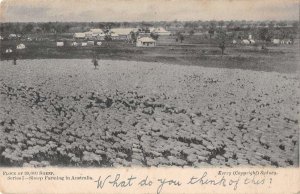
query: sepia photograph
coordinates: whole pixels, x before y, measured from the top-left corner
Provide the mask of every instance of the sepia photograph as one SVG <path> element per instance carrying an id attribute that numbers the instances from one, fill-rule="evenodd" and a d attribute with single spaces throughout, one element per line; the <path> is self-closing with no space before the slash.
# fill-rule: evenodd
<path id="1" fill-rule="evenodd" d="M 299 0 L 293 0 L 146 0 L 109 0 L 1 0 L 0 7 L 0 167 L 68 167 L 77 168 L 158 167 L 199 168 L 222 167 L 299 167 L 299 109 L 300 105 L 299 58 Z"/>

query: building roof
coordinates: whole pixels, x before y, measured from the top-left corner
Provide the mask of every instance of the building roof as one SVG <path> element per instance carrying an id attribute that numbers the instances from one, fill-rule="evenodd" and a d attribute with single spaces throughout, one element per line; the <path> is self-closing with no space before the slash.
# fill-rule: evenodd
<path id="1" fill-rule="evenodd" d="M 104 33 L 102 29 L 90 29 L 90 32 L 95 33 Z"/>
<path id="2" fill-rule="evenodd" d="M 91 35 L 94 33 L 90 31 L 86 32 L 84 32 L 86 36 L 87 34 Z"/>
<path id="3" fill-rule="evenodd" d="M 139 38 L 138 41 L 145 42 L 157 42 L 155 40 L 149 37 L 141 37 L 143 38 Z"/>
<path id="4" fill-rule="evenodd" d="M 134 28 L 114 28 L 110 30 L 110 32 L 115 34 L 122 35 L 128 35 L 132 32 L 136 32 L 138 30 Z"/>
<path id="5" fill-rule="evenodd" d="M 85 33 L 74 33 L 74 36 L 79 38 L 82 37 L 82 38 L 85 37 Z"/>

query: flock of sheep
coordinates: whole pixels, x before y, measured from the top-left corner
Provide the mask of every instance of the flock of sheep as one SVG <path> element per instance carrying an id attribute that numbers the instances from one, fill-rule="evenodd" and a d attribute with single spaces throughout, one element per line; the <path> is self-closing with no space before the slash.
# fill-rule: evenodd
<path id="1" fill-rule="evenodd" d="M 99 68 L 94 70 L 89 60 L 68 60 L 49 59 L 45 60 L 19 60 L 17 67 L 6 61 L 2 62 L 0 74 L 0 163 L 9 166 L 168 166 L 192 166 L 196 167 L 249 165 L 262 166 L 290 166 L 297 165 L 298 129 L 299 107 L 300 99 L 297 90 L 299 86 L 299 78 L 294 74 L 283 74 L 271 72 L 259 72 L 243 70 L 208 68 L 201 67 L 170 65 L 155 63 L 124 61 L 99 61 Z"/>

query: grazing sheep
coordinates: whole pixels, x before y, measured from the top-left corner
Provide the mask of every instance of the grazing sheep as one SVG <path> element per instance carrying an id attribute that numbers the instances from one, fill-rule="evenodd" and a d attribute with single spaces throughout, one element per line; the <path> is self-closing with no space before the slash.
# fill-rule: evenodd
<path id="1" fill-rule="evenodd" d="M 245 39 L 240 42 L 243 44 L 249 45 L 250 43 L 250 41 L 246 39 Z"/>

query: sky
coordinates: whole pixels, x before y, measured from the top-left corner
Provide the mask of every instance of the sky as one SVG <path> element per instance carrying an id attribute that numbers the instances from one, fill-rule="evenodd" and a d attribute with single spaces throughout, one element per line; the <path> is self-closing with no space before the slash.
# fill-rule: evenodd
<path id="1" fill-rule="evenodd" d="M 150 21 L 170 21 L 177 20 L 181 21 L 210 20 L 299 20 L 299 0 L 0 0 L 0 22 L 47 22 L 64 21 L 87 22 L 95 22 Z"/>

